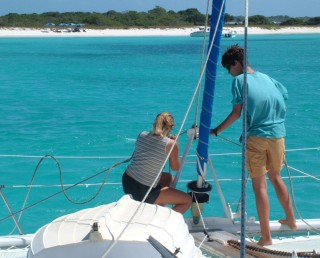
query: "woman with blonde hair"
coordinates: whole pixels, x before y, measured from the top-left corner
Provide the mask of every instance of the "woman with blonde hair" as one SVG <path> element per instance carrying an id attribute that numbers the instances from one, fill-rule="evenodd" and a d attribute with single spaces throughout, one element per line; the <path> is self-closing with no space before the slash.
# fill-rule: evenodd
<path id="1" fill-rule="evenodd" d="M 169 152 L 171 151 L 169 159 L 171 169 L 176 171 L 180 169 L 181 164 L 180 162 L 178 142 L 175 142 L 175 136 L 170 136 L 170 132 L 174 126 L 174 117 L 168 112 L 164 112 L 157 115 L 154 123 L 152 132 L 148 132 L 144 131 L 140 133 L 137 139 L 132 161 L 128 166 L 122 178 L 123 187 L 125 194 L 131 194 L 133 199 L 138 201 L 142 201 L 152 184 L 153 186 L 145 201 L 148 203 L 162 205 L 171 204 L 175 205 L 172 209 L 183 214 L 188 210 L 192 202 L 191 196 L 186 193 L 171 187 L 170 186 L 173 180 L 172 174 L 168 173 L 162 172 L 160 177 L 156 180 L 157 176 L 165 161 Z M 153 184 L 156 179 L 154 186 Z"/>

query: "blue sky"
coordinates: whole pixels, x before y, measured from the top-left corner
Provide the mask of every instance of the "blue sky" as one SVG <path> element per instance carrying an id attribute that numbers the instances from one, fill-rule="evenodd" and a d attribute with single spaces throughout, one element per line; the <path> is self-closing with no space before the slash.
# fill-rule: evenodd
<path id="1" fill-rule="evenodd" d="M 40 13 L 52 11 L 65 12 L 81 11 L 90 12 L 106 12 L 110 10 L 114 10 L 120 12 L 130 10 L 139 11 L 147 11 L 152 9 L 156 6 L 160 6 L 168 10 L 173 10 L 175 11 L 184 10 L 188 8 L 197 8 L 200 12 L 205 13 L 207 0 L 0 0 L 0 15 L 4 15 L 10 13 Z M 249 15 L 253 15 L 260 14 L 265 16 L 284 15 L 288 15 L 292 17 L 300 17 L 307 16 L 311 17 L 320 16 L 320 0 L 249 0 Z M 226 0 L 226 12 L 232 15 L 244 15 L 245 0 Z"/>

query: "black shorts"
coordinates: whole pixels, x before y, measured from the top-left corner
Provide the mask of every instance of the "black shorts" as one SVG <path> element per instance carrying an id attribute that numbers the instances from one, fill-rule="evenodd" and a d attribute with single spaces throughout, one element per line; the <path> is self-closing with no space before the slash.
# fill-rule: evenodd
<path id="1" fill-rule="evenodd" d="M 140 183 L 131 177 L 125 172 L 122 177 L 123 191 L 124 189 L 125 194 L 131 194 L 132 198 L 137 201 L 142 201 L 143 199 L 150 187 Z M 160 194 L 161 188 L 162 187 L 158 184 L 156 187 L 151 190 L 148 196 L 145 201 L 147 203 L 154 204 L 156 200 Z"/>

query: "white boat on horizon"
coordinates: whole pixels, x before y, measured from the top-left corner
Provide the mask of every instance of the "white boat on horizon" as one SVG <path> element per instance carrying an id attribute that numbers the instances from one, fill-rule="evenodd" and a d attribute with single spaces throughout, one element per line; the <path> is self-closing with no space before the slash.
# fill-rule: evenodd
<path id="1" fill-rule="evenodd" d="M 209 27 L 205 29 L 204 27 L 199 27 L 198 30 L 191 32 L 190 35 L 192 37 L 205 37 L 203 36 L 209 37 L 210 33 L 210 29 Z M 226 28 L 224 28 L 222 32 L 222 37 L 225 38 L 232 38 L 236 37 L 237 33 L 237 31 Z"/>

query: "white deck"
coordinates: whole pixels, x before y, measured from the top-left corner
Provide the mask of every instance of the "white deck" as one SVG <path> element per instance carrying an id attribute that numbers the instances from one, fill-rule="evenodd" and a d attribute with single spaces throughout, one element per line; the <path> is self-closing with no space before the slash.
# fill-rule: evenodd
<path id="1" fill-rule="evenodd" d="M 27 258 L 28 249 L 14 249 L 10 250 L 0 250 L 0 257 L 3 258 Z"/>
<path id="2" fill-rule="evenodd" d="M 104 205 L 79 211 L 59 218 L 38 230 L 31 243 L 29 257 L 38 258 L 68 258 L 72 257 L 85 258 L 103 257 L 107 254 L 108 257 L 135 257 L 158 258 L 162 256 L 147 240 L 151 235 L 173 254 L 178 247 L 180 250 L 176 257 L 185 258 L 201 258 L 201 253 L 198 248 L 194 245 L 194 240 L 189 232 L 182 215 L 169 208 L 160 206 L 137 202 L 126 195 L 117 202 L 112 204 Z M 93 229 L 94 222 L 97 227 Z M 133 213 L 136 216 L 132 219 Z M 141 205 L 141 209 L 137 210 Z"/>
<path id="3" fill-rule="evenodd" d="M 35 235 L 9 236 L 0 237 L 0 258 L 26 258 L 29 249 L 29 245 L 31 244 L 33 252 L 38 253 L 44 249 L 53 247 L 57 245 L 74 245 L 89 239 L 92 223 L 98 220 L 102 230 L 106 226 L 114 233 L 113 238 L 118 234 L 120 229 L 124 227 L 134 209 L 139 204 L 136 202 L 118 205 L 118 208 L 111 213 L 111 209 L 116 204 L 105 205 L 90 209 L 82 210 L 76 213 L 64 216 L 57 219 L 45 227 L 39 229 L 37 239 L 30 244 Z M 276 221 L 271 221 L 270 225 L 274 236 L 278 235 L 278 237 L 273 239 L 273 244 L 264 248 L 281 251 L 292 252 L 315 252 L 320 254 L 320 236 L 308 236 L 308 225 L 301 221 L 297 221 L 298 230 L 299 236 L 289 236 L 294 234 L 287 226 L 283 225 Z M 213 235 L 225 238 L 224 243 L 218 237 L 214 245 L 207 243 L 211 250 L 219 250 L 223 253 L 232 253 L 229 257 L 238 257 L 233 253 L 236 251 L 230 251 L 231 247 L 226 244 L 227 239 L 239 240 L 240 222 L 234 222 L 229 218 L 210 217 L 204 219 L 204 224 L 210 235 Z M 162 207 L 155 205 L 147 205 L 142 209 L 144 212 L 140 214 L 140 218 L 135 226 L 129 228 L 128 235 L 123 235 L 122 240 L 127 240 L 127 244 L 132 245 L 137 239 L 144 242 L 147 236 L 136 235 L 137 223 L 144 228 L 155 223 L 168 224 L 169 217 L 173 215 L 171 209 Z M 203 233 L 204 227 L 200 219 L 200 224 L 194 225 L 191 218 L 185 220 L 191 234 L 200 238 L 205 238 Z M 260 227 L 258 222 L 251 219 L 246 225 L 247 234 L 259 234 Z M 309 225 L 320 230 L 320 219 L 307 220 Z M 169 227 L 168 231 L 172 231 L 177 225 L 175 217 Z M 164 209 L 161 216 L 155 220 L 155 216 L 160 210 Z M 248 245 L 258 246 L 248 238 L 247 241 Z M 117 219 L 113 222 L 114 218 L 124 217 L 122 222 Z M 109 218 L 113 219 L 105 225 L 104 221 Z M 109 235 L 108 231 L 102 231 L 102 235 Z M 305 231 L 304 235 L 299 233 Z M 182 216 L 178 216 L 183 221 Z M 138 233 L 143 229 L 138 229 Z M 216 246 L 218 241 L 220 246 Z M 150 243 L 145 244 L 150 247 Z M 159 236 L 158 232 L 155 236 Z M 18 248 L 11 248 L 14 246 Z"/>
<path id="4" fill-rule="evenodd" d="M 266 248 L 274 250 L 284 251 L 293 252 L 291 251 L 300 252 L 310 252 L 314 251 L 319 254 L 319 258 L 320 256 L 320 236 L 307 236 L 303 237 L 299 236 L 299 237 L 284 238 L 278 239 L 273 239 L 273 244 L 269 246 L 266 246 Z"/>

